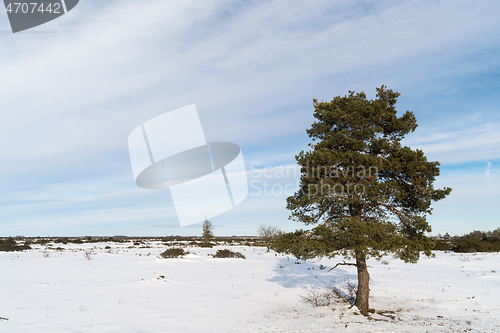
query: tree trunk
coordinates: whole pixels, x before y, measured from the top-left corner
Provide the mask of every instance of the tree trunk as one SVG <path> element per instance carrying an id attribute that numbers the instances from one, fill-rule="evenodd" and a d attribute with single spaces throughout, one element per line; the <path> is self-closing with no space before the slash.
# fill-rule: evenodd
<path id="1" fill-rule="evenodd" d="M 358 287 L 355 304 L 363 315 L 367 315 L 369 307 L 369 281 L 370 277 L 368 271 L 366 263 L 366 257 L 360 250 L 355 252 L 356 257 L 356 261 L 358 281 Z"/>

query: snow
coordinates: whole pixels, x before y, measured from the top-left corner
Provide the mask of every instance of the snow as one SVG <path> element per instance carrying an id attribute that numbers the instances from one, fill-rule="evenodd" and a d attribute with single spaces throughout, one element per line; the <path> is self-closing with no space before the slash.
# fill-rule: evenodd
<path id="1" fill-rule="evenodd" d="M 320 289 L 334 281 L 339 287 L 347 280 L 356 281 L 355 267 L 340 266 L 328 272 L 341 258 L 305 262 L 273 252 L 265 253 L 265 248 L 241 246 L 220 246 L 212 248 L 183 247 L 191 252 L 183 258 L 161 259 L 156 256 L 167 248 L 161 242 L 148 242 L 147 247 L 134 246 L 130 243 L 56 244 L 64 249 L 59 251 L 38 245 L 26 252 L 0 252 L 0 318 L 0 332 L 337 332 L 500 332 L 500 253 L 464 254 L 437 252 L 435 258 L 423 258 L 416 264 L 407 264 L 389 256 L 380 261 L 370 259 L 371 293 L 370 307 L 379 310 L 392 311 L 393 318 L 375 313 L 371 319 L 358 314 L 357 310 L 344 303 L 337 303 L 328 307 L 313 307 L 302 300 L 308 289 Z M 219 259 L 209 256 L 224 247 L 245 254 L 246 259 Z M 91 260 L 86 258 L 85 251 L 92 251 Z"/>

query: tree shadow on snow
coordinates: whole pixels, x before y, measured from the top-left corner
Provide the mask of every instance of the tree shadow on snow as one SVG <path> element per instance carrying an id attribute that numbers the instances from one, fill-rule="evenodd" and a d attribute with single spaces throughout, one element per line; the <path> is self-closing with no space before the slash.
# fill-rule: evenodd
<path id="1" fill-rule="evenodd" d="M 327 285 L 332 285 L 332 281 L 337 285 L 343 285 L 346 281 L 357 282 L 357 274 L 355 266 L 346 268 L 340 266 L 329 272 L 327 271 L 334 266 L 323 266 L 320 262 L 307 261 L 291 258 L 282 258 L 277 263 L 273 271 L 276 275 L 266 281 L 277 283 L 287 288 L 310 288 L 312 289 L 321 288 Z"/>

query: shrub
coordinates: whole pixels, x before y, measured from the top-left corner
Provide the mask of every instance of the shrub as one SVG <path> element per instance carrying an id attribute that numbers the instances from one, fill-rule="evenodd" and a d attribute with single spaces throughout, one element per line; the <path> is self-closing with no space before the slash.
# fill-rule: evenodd
<path id="1" fill-rule="evenodd" d="M 88 260 L 92 260 L 92 256 L 96 254 L 97 253 L 92 252 L 91 250 L 87 250 L 86 252 L 85 250 L 84 257 Z"/>
<path id="2" fill-rule="evenodd" d="M 193 246 L 204 248 L 213 248 L 213 247 L 215 244 L 208 242 L 204 242 L 200 243 L 195 241 L 192 241 L 188 243 L 188 245 Z"/>
<path id="3" fill-rule="evenodd" d="M 461 253 L 476 252 L 500 252 L 500 228 L 496 229 L 497 230 L 482 232 L 477 230 L 461 236 L 456 236 L 452 237 L 447 233 L 443 236 L 439 235 L 434 238 L 434 250 L 448 251 L 452 250 L 452 251 Z"/>
<path id="4" fill-rule="evenodd" d="M 17 245 L 16 241 L 10 237 L 6 239 L 0 239 L 0 251 L 20 251 L 24 250 L 31 249 L 31 247 L 25 243 L 24 245 Z"/>
<path id="5" fill-rule="evenodd" d="M 314 289 L 307 290 L 307 295 L 305 296 L 300 296 L 305 303 L 308 303 L 314 307 L 329 306 L 335 298 L 333 294 L 328 290 L 326 288 L 323 291 Z"/>
<path id="6" fill-rule="evenodd" d="M 348 281 L 343 285 L 343 290 L 335 286 L 334 282 L 330 285 L 325 285 L 324 290 L 318 290 L 312 289 L 308 290 L 306 296 L 300 296 L 304 302 L 311 304 L 314 307 L 328 306 L 332 305 L 336 303 L 346 303 L 352 306 L 355 303 L 357 290 L 357 285 L 356 285 Z"/>
<path id="7" fill-rule="evenodd" d="M 170 248 L 165 251 L 159 254 L 161 255 L 158 255 L 162 258 L 176 258 L 180 256 L 182 257 L 183 256 L 188 254 L 190 253 L 181 248 Z"/>
<path id="8" fill-rule="evenodd" d="M 455 252 L 465 253 L 466 252 L 486 252 L 491 251 L 492 246 L 488 242 L 482 241 L 476 238 L 466 238 L 468 239 L 463 239 L 459 240 L 453 248 L 452 250 Z"/>
<path id="9" fill-rule="evenodd" d="M 234 252 L 228 249 L 224 249 L 222 250 L 217 250 L 216 254 L 213 255 L 214 258 L 237 258 L 246 259 L 245 256 L 238 252 Z"/>
<path id="10" fill-rule="evenodd" d="M 441 251 L 449 251 L 451 250 L 453 246 L 451 242 L 448 240 L 435 239 L 434 242 L 434 250 Z"/>
<path id="11" fill-rule="evenodd" d="M 59 238 L 55 240 L 54 239 L 54 243 L 58 243 L 67 244 L 68 240 L 67 238 Z"/>
<path id="12" fill-rule="evenodd" d="M 36 244 L 45 245 L 50 242 L 50 239 L 38 239 L 34 241 L 33 240 L 33 244 Z"/>

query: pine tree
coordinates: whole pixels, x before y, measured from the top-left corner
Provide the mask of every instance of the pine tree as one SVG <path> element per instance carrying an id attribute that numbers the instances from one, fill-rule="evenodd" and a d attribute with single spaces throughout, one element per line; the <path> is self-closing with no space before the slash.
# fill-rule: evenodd
<path id="1" fill-rule="evenodd" d="M 203 237 L 203 242 L 205 245 L 209 244 L 210 239 L 213 238 L 214 234 L 213 233 L 213 226 L 211 222 L 206 219 L 205 220 L 202 227 L 203 228 L 202 239 Z"/>
<path id="2" fill-rule="evenodd" d="M 426 215 L 431 213 L 430 203 L 444 198 L 451 192 L 450 188 L 434 189 L 433 183 L 439 174 L 439 162 L 429 162 L 421 150 L 414 150 L 401 144 L 401 140 L 418 127 L 414 114 L 408 111 L 398 118 L 395 106 L 399 94 L 383 86 L 377 89 L 376 99 L 368 101 L 364 92 L 358 93 L 350 91 L 346 97 L 337 96 L 330 102 L 320 102 L 314 100 L 314 116 L 316 120 L 307 132 L 314 142 L 309 144 L 310 150 L 297 154 L 296 159 L 301 168 L 300 189 L 287 200 L 287 207 L 291 212 L 290 219 L 312 226 L 311 230 L 301 230 L 283 235 L 273 246 L 275 250 L 291 254 L 303 259 L 325 256 L 331 258 L 337 255 L 343 255 L 350 259 L 355 259 L 354 263 L 342 263 L 338 265 L 351 265 L 357 267 L 358 287 L 355 304 L 364 315 L 369 309 L 369 276 L 366 260 L 371 257 L 379 258 L 386 253 L 392 253 L 406 262 L 415 263 L 419 258 L 421 252 L 428 256 L 432 255 L 433 240 L 425 235 L 432 230 L 426 220 Z"/>

